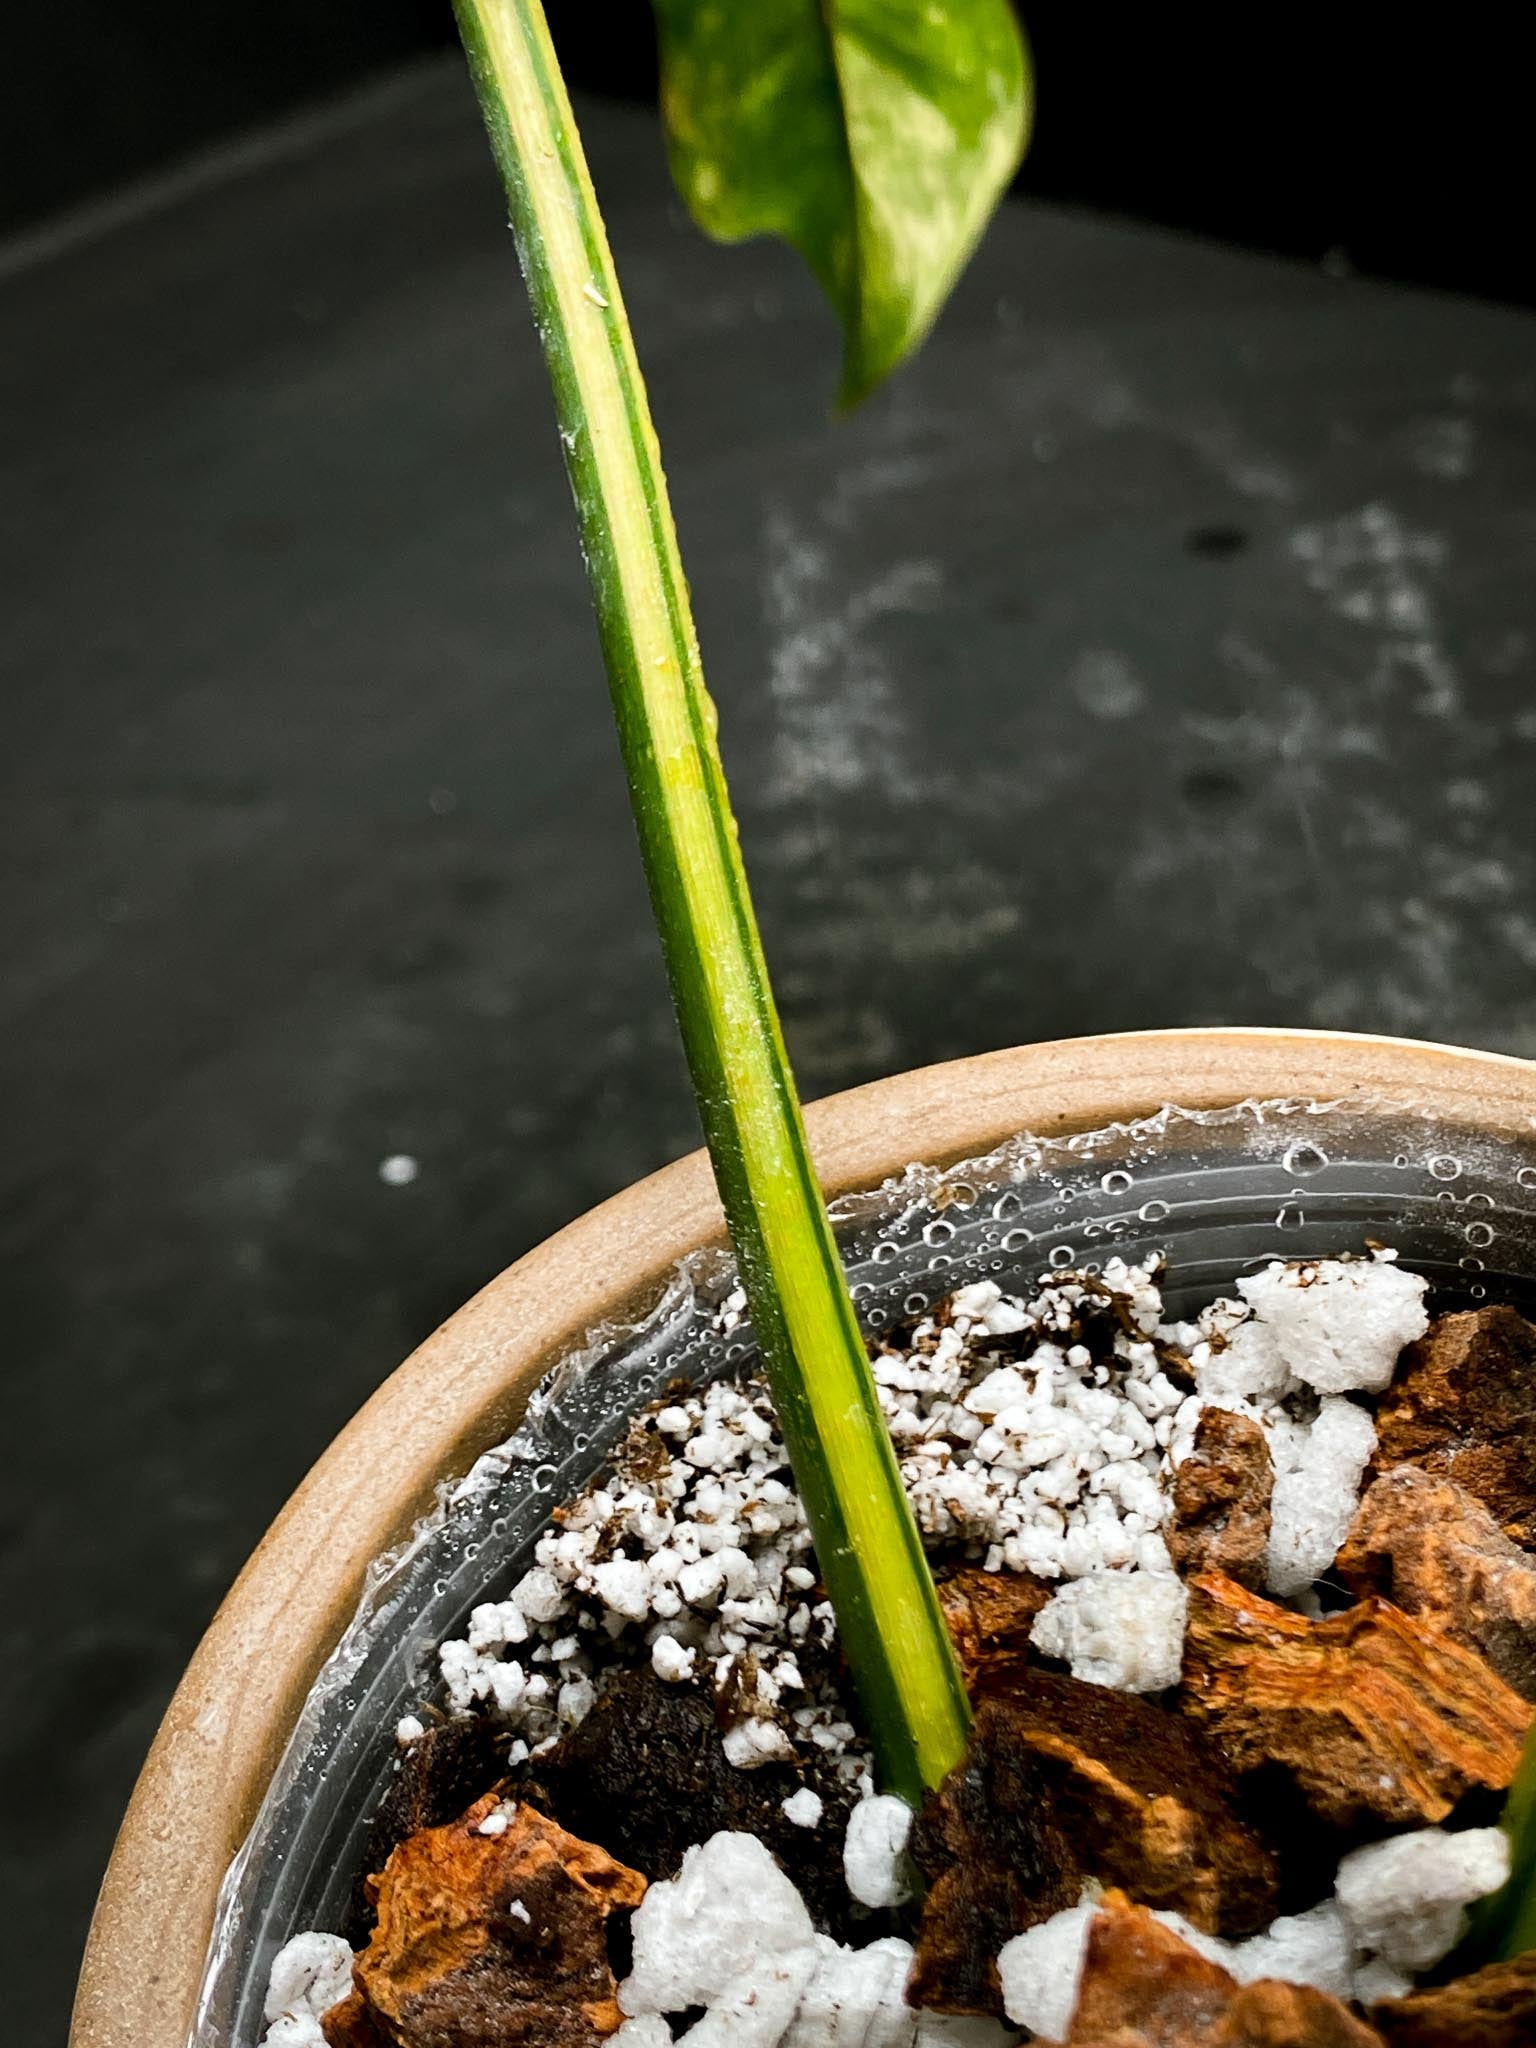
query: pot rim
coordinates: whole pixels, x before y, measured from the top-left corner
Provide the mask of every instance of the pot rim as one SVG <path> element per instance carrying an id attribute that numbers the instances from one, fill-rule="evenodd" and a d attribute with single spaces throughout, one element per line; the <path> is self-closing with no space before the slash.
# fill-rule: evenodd
<path id="1" fill-rule="evenodd" d="M 316 1674 L 355 1612 L 370 1561 L 402 1539 L 431 1503 L 435 1487 L 511 1432 L 542 1372 L 599 1326 L 634 1315 L 688 1253 L 724 1241 L 724 1227 L 706 1154 L 699 1150 L 634 1184 L 561 1229 L 489 1282 L 402 1363 L 331 1442 L 280 1512 L 216 1613 L 167 1710 L 134 1790 L 102 1886 L 87 1942 L 70 2035 L 71 2048 L 158 2048 L 186 2038 L 195 2008 L 218 1893 Z M 1379 1036 L 1251 1027 L 1132 1032 L 1015 1047 L 910 1071 L 809 1104 L 806 1121 L 818 1170 L 830 1197 L 874 1187 L 915 1160 L 941 1166 L 985 1154 L 1019 1131 L 1057 1137 L 1151 1114 L 1171 1103 L 1195 1111 L 1282 1097 L 1403 1104 L 1491 1134 L 1529 1134 L 1536 1126 L 1536 1063 L 1505 1055 Z"/>

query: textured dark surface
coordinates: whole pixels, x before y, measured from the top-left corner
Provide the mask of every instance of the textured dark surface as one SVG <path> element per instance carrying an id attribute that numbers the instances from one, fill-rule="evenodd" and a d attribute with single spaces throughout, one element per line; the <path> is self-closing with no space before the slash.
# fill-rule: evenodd
<path id="1" fill-rule="evenodd" d="M 10 2038 L 57 2040 L 91 1895 L 134 1771 L 182 1662 L 262 1526 L 338 1424 L 419 1337 L 493 1271 L 574 1213 L 696 1142 L 632 843 L 542 377 L 473 111 L 448 65 L 236 176 L 17 270 L 2 282 L 5 811 L 12 875 L 0 909 L 5 1014 L 4 1267 L 11 1459 L 0 1511 L 4 1646 L 0 1778 Z M 782 251 L 704 247 L 670 206 L 652 117 L 604 106 L 589 132 L 658 412 L 769 948 L 808 1093 L 1015 1039 L 1134 1025 L 1275 1021 L 1390 1029 L 1536 1052 L 1532 637 L 1536 632 L 1536 380 L 1528 315 L 1402 293 L 1022 204 L 1008 209 L 922 362 L 849 425 L 827 424 L 834 341 L 814 294 Z M 378 1177 L 393 1153 L 421 1163 L 408 1186 Z"/>

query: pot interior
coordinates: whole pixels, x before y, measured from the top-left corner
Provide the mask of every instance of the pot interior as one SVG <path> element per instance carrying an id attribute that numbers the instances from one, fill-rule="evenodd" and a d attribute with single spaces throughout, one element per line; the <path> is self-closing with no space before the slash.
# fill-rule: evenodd
<path id="1" fill-rule="evenodd" d="M 915 1168 L 877 1191 L 841 1202 L 834 1213 L 860 1316 L 875 1331 L 977 1277 L 1027 1289 L 1045 1271 L 1167 1251 L 1169 1314 L 1185 1316 L 1262 1261 L 1363 1249 L 1369 1239 L 1389 1243 L 1432 1282 L 1431 1312 L 1499 1298 L 1536 1317 L 1536 1137 L 1496 1138 L 1399 1105 L 1284 1101 L 1195 1113 L 1171 1109 L 1137 1123 L 1048 1142 L 1021 1135 L 985 1158 L 943 1171 Z M 715 1255 L 688 1262 L 641 1325 L 602 1332 L 548 1375 L 517 1434 L 450 1486 L 408 1544 L 376 1566 L 358 1616 L 318 1679 L 220 1901 L 193 2041 L 196 2048 L 252 2048 L 263 2032 L 261 2011 L 272 1955 L 296 1930 L 343 1927 L 364 1852 L 368 1819 L 393 1770 L 395 1722 L 435 1692 L 434 1646 L 461 1631 L 474 1604 L 502 1596 L 523 1571 L 551 1510 L 597 1476 L 634 1413 L 674 1380 L 697 1385 L 753 1358 L 752 1330 L 722 1311 L 735 1277 L 727 1260 Z"/>

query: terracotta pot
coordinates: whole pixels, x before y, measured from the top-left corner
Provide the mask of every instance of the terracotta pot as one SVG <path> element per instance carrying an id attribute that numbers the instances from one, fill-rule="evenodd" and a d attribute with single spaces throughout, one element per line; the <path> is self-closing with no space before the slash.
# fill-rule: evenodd
<path id="1" fill-rule="evenodd" d="M 438 1485 L 511 1430 L 541 1373 L 596 1325 L 640 1308 L 688 1251 L 719 1241 L 724 1233 L 706 1158 L 698 1152 L 604 1203 L 510 1267 L 445 1324 L 393 1374 L 328 1449 L 276 1520 L 215 1617 L 170 1706 L 135 1790 L 101 1892 L 83 1966 L 71 2035 L 72 2048 L 174 2048 L 191 2026 L 220 1881 L 246 1832 L 312 1680 L 356 1608 L 368 1563 L 407 1533 Z M 818 1165 L 829 1193 L 871 1188 L 915 1159 L 941 1165 L 985 1153 L 1021 1129 L 1052 1137 L 1149 1114 L 1169 1103 L 1204 1110 L 1255 1098 L 1368 1099 L 1425 1111 L 1469 1132 L 1528 1139 L 1536 1128 L 1536 1065 L 1502 1057 L 1401 1041 L 1325 1034 L 1219 1030 L 1136 1034 L 1017 1048 L 899 1076 L 814 1104 L 807 1115 Z"/>

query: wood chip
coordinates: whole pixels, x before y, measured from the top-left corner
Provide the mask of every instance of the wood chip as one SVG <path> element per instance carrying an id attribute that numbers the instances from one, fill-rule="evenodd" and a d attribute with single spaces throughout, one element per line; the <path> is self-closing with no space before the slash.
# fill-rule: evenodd
<path id="1" fill-rule="evenodd" d="M 1406 1349 L 1396 1377 L 1377 1408 L 1377 1470 L 1411 1462 L 1436 1477 L 1450 1479 L 1487 1506 L 1506 1535 L 1521 1545 L 1536 1546 L 1536 1462 L 1530 1451 L 1536 1435 L 1536 1327 L 1508 1305 L 1497 1305 L 1438 1318 L 1423 1338 Z"/>
<path id="2" fill-rule="evenodd" d="M 1217 1573 L 1193 1580 L 1180 1708 L 1209 1729 L 1235 1769 L 1248 1773 L 1273 1764 L 1288 1773 L 1319 1818 L 1345 1829 L 1372 1818 L 1392 1824 L 1439 1823 L 1471 1789 L 1504 1790 L 1513 1779 L 1532 1709 L 1474 1653 L 1376 1596 L 1315 1622 L 1270 1602 Z"/>
<path id="3" fill-rule="evenodd" d="M 1180 1937 L 1120 1893 L 1110 1892 L 1091 1924 L 1078 1999 L 1066 2038 L 1067 2048 L 1381 2048 L 1381 2037 L 1332 1996 L 1314 1988 L 1265 1980 L 1242 1986 L 1225 1970 L 1201 1956 Z"/>
<path id="4" fill-rule="evenodd" d="M 1261 1586 L 1270 1531 L 1274 1467 L 1262 1427 L 1252 1417 L 1210 1406 L 1200 1415 L 1192 1450 L 1177 1469 L 1173 1489 L 1173 1521 L 1166 1538 L 1173 1563 L 1184 1574 L 1218 1570 L 1244 1586 Z"/>
<path id="5" fill-rule="evenodd" d="M 1501 1678 L 1528 1701 L 1536 1701 L 1536 1561 L 1502 1532 L 1489 1509 L 1456 1484 L 1408 1464 L 1384 1473 L 1366 1492 L 1331 1574 L 1357 1595 L 1377 1594 L 1483 1656 Z"/>
<path id="6" fill-rule="evenodd" d="M 1443 1986 L 1414 1992 L 1403 1998 L 1383 2001 L 1372 2007 L 1369 2018 L 1391 2048 L 1530 2048 L 1536 2041 L 1536 1950 L 1512 1960 L 1496 1963 Z"/>
<path id="7" fill-rule="evenodd" d="M 487 1795 L 453 1824 L 417 1832 L 392 1853 L 377 1883 L 377 1926 L 354 1968 L 354 1993 L 321 2022 L 328 2048 L 459 2048 L 486 2041 L 513 2048 L 597 2048 L 623 2021 L 608 1955 L 606 1922 L 612 1910 L 639 1905 L 646 1881 L 599 1848 L 568 1834 L 525 1802 L 508 1815 L 494 1795 Z M 481 1830 L 504 1819 L 499 1833 Z"/>

